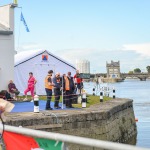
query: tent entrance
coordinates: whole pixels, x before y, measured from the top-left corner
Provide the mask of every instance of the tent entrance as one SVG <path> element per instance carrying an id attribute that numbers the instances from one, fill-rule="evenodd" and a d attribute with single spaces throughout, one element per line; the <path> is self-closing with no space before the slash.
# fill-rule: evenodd
<path id="1" fill-rule="evenodd" d="M 34 68 L 34 72 L 36 80 L 37 80 L 36 89 L 35 87 L 36 94 L 41 95 L 46 95 L 45 91 L 44 82 L 45 78 L 48 73 L 49 70 L 53 70 L 53 71 L 55 75 L 55 65 L 51 64 L 35 64 Z"/>

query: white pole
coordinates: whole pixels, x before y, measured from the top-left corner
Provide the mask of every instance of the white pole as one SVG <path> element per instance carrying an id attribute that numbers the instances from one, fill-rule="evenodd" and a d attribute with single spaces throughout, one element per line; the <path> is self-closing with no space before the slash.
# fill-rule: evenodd
<path id="1" fill-rule="evenodd" d="M 34 113 L 39 113 L 39 97 L 40 96 L 36 95 L 34 97 Z"/>
<path id="2" fill-rule="evenodd" d="M 100 88 L 100 102 L 103 102 L 103 88 L 104 87 Z"/>
<path id="3" fill-rule="evenodd" d="M 63 100 L 63 75 L 62 77 L 62 110 L 63 108 L 64 103 Z"/>
<path id="4" fill-rule="evenodd" d="M 115 99 L 115 87 L 113 87 L 113 99 Z"/>
<path id="5" fill-rule="evenodd" d="M 85 90 L 82 94 L 82 108 L 86 108 L 86 104 L 87 98 L 86 99 L 86 94 Z"/>
<path id="6" fill-rule="evenodd" d="M 105 141 L 93 139 L 81 137 L 69 135 L 56 133 L 48 132 L 44 131 L 36 130 L 20 127 L 15 127 L 7 125 L 5 125 L 4 128 L 4 130 L 8 131 L 25 135 L 33 137 L 37 137 L 46 139 L 50 139 L 58 141 L 60 141 L 64 142 L 77 144 L 82 145 L 93 147 L 101 148 L 103 149 L 120 150 L 149 150 L 146 148 L 142 148 L 130 145 L 118 143 Z M 0 124 L 0 130 L 3 130 L 3 126 L 4 125 Z"/>

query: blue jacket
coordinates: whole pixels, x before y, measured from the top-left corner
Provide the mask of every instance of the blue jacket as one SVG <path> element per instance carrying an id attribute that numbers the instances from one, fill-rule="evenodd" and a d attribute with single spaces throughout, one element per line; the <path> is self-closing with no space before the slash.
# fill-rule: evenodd
<path id="1" fill-rule="evenodd" d="M 54 88 L 59 89 L 62 87 L 62 82 L 61 84 L 62 81 L 60 77 L 58 78 L 55 77 L 53 78 Z"/>

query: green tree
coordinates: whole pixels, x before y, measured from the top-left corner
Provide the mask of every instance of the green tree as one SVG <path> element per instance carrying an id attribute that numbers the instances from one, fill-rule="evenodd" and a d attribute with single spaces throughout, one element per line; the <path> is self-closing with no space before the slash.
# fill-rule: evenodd
<path id="1" fill-rule="evenodd" d="M 148 73 L 150 73 L 150 66 L 147 66 L 146 68 Z"/>
<path id="2" fill-rule="evenodd" d="M 135 68 L 137 69 L 134 69 L 134 73 L 141 73 L 141 70 L 139 68 Z"/>
<path id="3" fill-rule="evenodd" d="M 129 71 L 128 74 L 133 74 L 133 71 Z"/>

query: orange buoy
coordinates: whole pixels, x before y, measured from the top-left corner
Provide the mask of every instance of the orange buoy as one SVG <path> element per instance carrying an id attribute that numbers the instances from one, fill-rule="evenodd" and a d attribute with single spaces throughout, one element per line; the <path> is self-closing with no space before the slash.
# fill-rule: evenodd
<path id="1" fill-rule="evenodd" d="M 138 122 L 138 118 L 135 118 L 135 121 Z"/>

